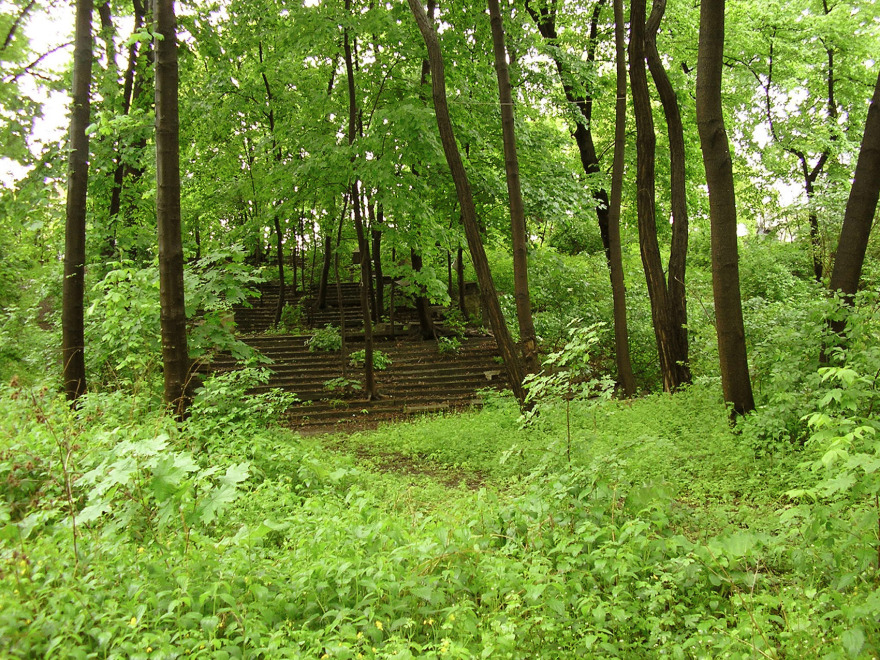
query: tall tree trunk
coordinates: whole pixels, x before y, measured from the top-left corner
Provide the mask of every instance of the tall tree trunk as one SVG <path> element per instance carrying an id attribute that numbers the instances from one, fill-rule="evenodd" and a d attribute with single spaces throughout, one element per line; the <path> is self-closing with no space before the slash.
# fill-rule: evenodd
<path id="1" fill-rule="evenodd" d="M 510 209 L 516 310 L 522 350 L 524 373 L 537 373 L 539 369 L 536 332 L 534 326 L 528 284 L 527 233 L 517 153 L 512 93 L 510 84 L 503 24 L 498 0 L 488 0 L 496 75 L 498 82 L 505 166 Z"/>
<path id="2" fill-rule="evenodd" d="M 332 236 L 329 232 L 325 235 L 324 244 L 324 252 L 323 256 L 321 274 L 318 287 L 316 306 L 319 309 L 324 309 L 326 306 L 326 299 L 328 284 L 329 274 L 332 261 L 332 253 L 333 249 Z"/>
<path id="3" fill-rule="evenodd" d="M 64 388 L 68 402 L 75 403 L 86 391 L 86 376 L 84 356 L 84 277 L 86 253 L 86 211 L 89 159 L 89 140 L 86 130 L 89 123 L 93 40 L 91 24 L 92 0 L 76 0 L 74 65 L 72 91 L 72 106 L 69 135 L 70 149 L 68 168 L 65 239 L 64 276 L 62 295 L 62 351 Z"/>
<path id="4" fill-rule="evenodd" d="M 616 73 L 616 102 L 615 141 L 608 226 L 609 232 L 609 265 L 612 289 L 616 359 L 618 381 L 626 397 L 632 397 L 635 393 L 635 380 L 632 369 L 628 338 L 626 299 L 620 232 L 620 217 L 625 159 L 626 133 L 626 92 L 627 88 L 626 49 L 624 35 L 624 21 L 622 0 L 613 0 L 615 27 Z"/>
<path id="5" fill-rule="evenodd" d="M 697 121 L 709 194 L 710 210 L 713 287 L 721 376 L 725 400 L 731 405 L 734 414 L 741 415 L 755 409 L 749 373 L 743 321 L 738 267 L 737 222 L 732 164 L 724 123 L 721 90 L 724 36 L 725 0 L 702 0 L 700 11 L 700 30 L 698 56 L 696 98 Z"/>
<path id="6" fill-rule="evenodd" d="M 600 161 L 595 148 L 592 131 L 592 118 L 593 98 L 591 93 L 581 94 L 576 90 L 575 76 L 565 63 L 559 50 L 558 36 L 556 25 L 558 2 L 547 3 L 538 9 L 533 8 L 528 0 L 525 6 L 538 28 L 543 38 L 550 48 L 550 55 L 556 66 L 567 102 L 577 108 L 580 116 L 576 118 L 574 138 L 579 151 L 582 166 L 587 177 L 600 173 Z M 590 183 L 596 206 L 596 213 L 604 250 L 609 261 L 608 213 L 609 201 L 607 191 L 600 185 Z M 590 22 L 590 34 L 586 54 L 588 63 L 594 64 L 598 39 L 598 25 L 602 7 L 606 0 L 596 0 Z"/>
<path id="7" fill-rule="evenodd" d="M 671 326 L 670 331 L 678 336 L 672 347 L 677 352 L 675 356 L 676 380 L 679 384 L 691 382 L 688 348 L 686 291 L 685 286 L 686 263 L 688 239 L 688 220 L 686 190 L 686 158 L 683 127 L 677 97 L 662 62 L 656 43 L 656 36 L 666 8 L 666 0 L 654 0 L 651 13 L 646 24 L 645 47 L 648 65 L 660 98 L 666 119 L 670 153 L 670 166 L 671 174 L 670 189 L 672 217 L 672 235 L 668 265 L 667 286 L 667 301 Z"/>
<path id="8" fill-rule="evenodd" d="M 276 307 L 274 319 L 274 325 L 277 327 L 281 320 L 281 316 L 286 302 L 286 288 L 284 268 L 283 243 L 283 233 L 278 215 L 277 208 L 274 217 L 274 226 L 276 238 L 277 252 L 277 261 L 279 277 L 279 295 Z"/>
<path id="9" fill-rule="evenodd" d="M 476 212 L 470 186 L 455 139 L 453 128 L 450 120 L 446 98 L 444 64 L 437 36 L 419 0 L 407 0 L 425 42 L 428 53 L 432 80 L 432 88 L 437 124 L 448 165 L 455 185 L 472 259 L 477 275 L 484 304 L 515 395 L 520 403 L 524 403 L 525 393 L 522 385 L 523 375 L 521 365 L 502 313 L 480 235 Z"/>
<path id="10" fill-rule="evenodd" d="M 373 216 L 371 224 L 372 253 L 375 275 L 375 300 L 376 319 L 379 321 L 384 313 L 385 304 L 384 297 L 384 277 L 382 265 L 381 252 L 382 231 L 378 228 L 384 223 L 384 210 L 382 204 L 380 203 L 375 206 L 375 210 L 370 212 Z"/>
<path id="11" fill-rule="evenodd" d="M 277 200 L 274 204 L 273 220 L 276 237 L 276 261 L 278 266 L 279 280 L 279 294 L 273 324 L 277 327 L 280 322 L 283 309 L 285 305 L 286 285 L 284 271 L 283 234 L 280 222 L 278 205 Z M 282 161 L 282 152 L 277 142 L 275 129 L 274 100 L 269 80 L 263 68 L 261 75 L 266 93 L 268 112 L 269 130 L 272 148 L 272 157 L 276 163 L 280 165 Z M 262 41 L 258 45 L 258 53 L 260 64 L 264 64 Z M 256 190 L 255 192 L 255 205 L 256 203 Z"/>
<path id="12" fill-rule="evenodd" d="M 365 392 L 369 401 L 378 398 L 373 362 L 373 341 L 369 291 L 370 268 L 369 263 L 369 246 L 366 240 L 362 219 L 360 194 L 357 175 L 353 173 L 353 178 L 350 188 L 350 193 L 361 261 L 360 260 L 361 272 L 360 297 L 364 331 L 365 355 Z M 346 69 L 348 80 L 349 114 L 348 131 L 348 144 L 352 145 L 355 141 L 358 111 L 357 105 L 352 52 L 348 28 L 344 29 L 344 48 Z M 345 0 L 345 9 L 348 14 L 351 10 L 351 0 Z"/>
<path id="13" fill-rule="evenodd" d="M 139 41 L 133 41 L 128 47 L 128 60 L 123 81 L 123 104 L 122 111 L 123 115 L 128 115 L 134 100 L 133 96 L 135 91 L 140 92 L 140 86 L 136 91 L 134 84 L 139 52 Z M 122 159 L 121 153 L 117 153 L 109 210 L 109 218 L 115 228 L 121 208 L 121 195 L 124 183 L 124 176 L 126 172 L 126 167 Z M 141 0 L 133 0 L 134 22 L 133 32 L 139 31 L 143 26 L 145 15 L 145 11 Z M 108 248 L 111 254 L 116 252 L 115 237 L 114 235 Z M 116 152 L 120 151 L 119 144 Z"/>
<path id="14" fill-rule="evenodd" d="M 160 296 L 165 400 L 179 418 L 185 416 L 190 397 L 188 390 L 190 366 L 187 346 L 180 202 L 178 85 L 178 64 L 174 0 L 156 0 L 155 13 L 157 39 L 155 85 L 157 197 Z"/>
<path id="15" fill-rule="evenodd" d="M 654 329 L 664 390 L 674 392 L 682 383 L 677 360 L 681 353 L 677 345 L 679 335 L 674 330 L 674 325 L 657 237 L 655 195 L 655 154 L 656 140 L 645 63 L 645 0 L 634 0 L 631 5 L 631 35 L 629 47 L 630 75 L 637 134 L 637 209 L 640 249 L 650 301 Z"/>
<path id="16" fill-rule="evenodd" d="M 880 194 L 880 122 L 880 73 L 878 77 L 870 104 L 852 185 L 845 213 L 829 287 L 832 292 L 840 292 L 846 302 L 850 302 L 857 291 L 873 221 Z M 841 335 L 845 328 L 845 321 L 832 322 L 832 328 Z"/>
<path id="17" fill-rule="evenodd" d="M 423 287 L 419 286 L 419 293 L 416 297 L 416 304 L 417 316 L 419 320 L 420 332 L 423 339 L 428 340 L 435 338 L 435 333 L 430 303 L 424 294 Z M 413 248 L 411 248 L 411 264 L 414 272 L 421 272 L 423 265 L 422 256 Z"/>
<path id="18" fill-rule="evenodd" d="M 463 249 L 460 245 L 457 252 L 456 271 L 456 275 L 458 290 L 458 304 L 463 317 L 467 322 L 468 316 L 466 302 L 465 279 L 464 253 Z"/>

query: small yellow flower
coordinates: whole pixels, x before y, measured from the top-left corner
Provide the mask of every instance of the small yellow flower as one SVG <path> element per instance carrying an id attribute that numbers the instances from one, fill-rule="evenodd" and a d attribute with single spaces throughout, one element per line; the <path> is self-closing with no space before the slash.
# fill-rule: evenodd
<path id="1" fill-rule="evenodd" d="M 329 654 L 325 653 L 321 656 L 321 660 L 326 660 L 330 657 Z"/>
<path id="2" fill-rule="evenodd" d="M 381 621 L 379 620 L 378 619 L 375 623 L 375 627 L 379 630 L 383 630 L 383 625 Z"/>
<path id="3" fill-rule="evenodd" d="M 363 632 L 358 632 L 356 636 L 357 639 L 360 640 L 362 639 L 364 635 Z"/>
<path id="4" fill-rule="evenodd" d="M 138 547 L 138 551 L 137 549 L 138 554 L 143 554 L 145 551 L 146 550 L 142 547 Z"/>
<path id="5" fill-rule="evenodd" d="M 151 653 L 153 649 L 152 648 L 151 646 L 148 646 L 146 650 L 147 653 Z"/>
<path id="6" fill-rule="evenodd" d="M 433 626 L 434 622 L 434 619 L 432 618 L 428 618 L 423 621 L 423 624 L 429 626 Z"/>
<path id="7" fill-rule="evenodd" d="M 132 627 L 133 627 L 137 625 L 137 619 L 136 617 L 132 617 L 128 624 Z"/>
<path id="8" fill-rule="evenodd" d="M 448 618 L 449 622 L 454 622 L 455 620 L 455 616 L 453 612 L 452 614 L 450 614 Z"/>

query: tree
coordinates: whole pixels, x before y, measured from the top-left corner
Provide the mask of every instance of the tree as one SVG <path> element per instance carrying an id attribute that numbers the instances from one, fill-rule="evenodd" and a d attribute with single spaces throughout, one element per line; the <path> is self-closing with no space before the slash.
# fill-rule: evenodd
<path id="1" fill-rule="evenodd" d="M 845 213 L 829 287 L 832 292 L 840 292 L 846 301 L 851 301 L 858 289 L 872 224 L 880 194 L 880 72 L 871 99 L 853 181 Z M 844 331 L 845 321 L 841 320 L 832 324 L 832 328 L 840 335 Z"/>
<path id="2" fill-rule="evenodd" d="M 629 48 L 630 76 L 637 133 L 637 211 L 640 251 L 648 289 L 663 386 L 666 391 L 673 391 L 690 380 L 686 349 L 682 344 L 683 332 L 681 321 L 682 302 L 674 303 L 664 275 L 657 234 L 656 216 L 655 161 L 656 138 L 645 64 L 646 56 L 646 19 L 645 0 L 634 0 L 631 6 L 631 34 Z M 684 273 L 684 255 L 676 250 L 674 259 L 670 257 L 670 276 L 682 281 Z M 683 282 L 676 282 L 679 295 L 684 296 Z M 675 248 L 687 247 L 680 244 L 674 244 Z"/>
<path id="3" fill-rule="evenodd" d="M 742 415 L 755 408 L 748 367 L 739 280 L 737 237 L 737 222 L 732 164 L 724 122 L 721 93 L 724 36 L 725 0 L 702 0 L 700 12 L 700 32 L 698 54 L 696 99 L 697 121 L 709 194 L 711 233 L 712 274 L 717 336 L 722 384 L 725 400 L 732 406 L 733 414 Z"/>
<path id="4" fill-rule="evenodd" d="M 187 344 L 183 270 L 183 253 L 181 231 L 177 43 L 174 0 L 155 0 L 155 22 L 157 35 L 155 84 L 157 208 L 161 323 L 164 379 L 164 399 L 178 417 L 184 417 L 191 396 L 190 363 Z"/>
<path id="5" fill-rule="evenodd" d="M 352 172 L 349 197 L 352 206 L 359 249 L 361 278 L 360 287 L 360 298 L 364 331 L 365 353 L 365 392 L 369 400 L 378 398 L 373 361 L 373 345 L 372 324 L 368 288 L 371 277 L 369 247 L 363 225 L 361 196 L 357 174 Z M 358 111 L 351 40 L 348 27 L 345 27 L 343 36 L 345 61 L 348 84 L 349 115 L 348 122 L 348 145 L 353 145 L 355 141 Z M 351 10 L 350 0 L 345 0 L 346 13 L 349 14 Z M 344 326 L 341 332 L 346 332 Z"/>
<path id="6" fill-rule="evenodd" d="M 586 175 L 591 176 L 600 173 L 600 160 L 595 147 L 593 133 L 593 97 L 588 87 L 586 93 L 580 93 L 570 65 L 566 63 L 563 51 L 559 48 L 559 35 L 557 31 L 558 1 L 536 9 L 526 0 L 526 9 L 536 24 L 544 40 L 549 47 L 550 55 L 556 66 L 567 102 L 577 110 L 573 135 L 579 151 L 582 166 Z M 608 193 L 602 185 L 595 185 L 593 189 L 593 196 L 596 203 L 596 213 L 606 257 L 610 259 L 608 236 Z M 605 0 L 596 0 L 590 19 L 590 30 L 586 55 L 587 62 L 591 64 L 595 63 L 598 38 L 598 27 L 601 10 Z"/>
<path id="7" fill-rule="evenodd" d="M 517 153 L 513 103 L 507 61 L 504 30 L 498 0 L 488 0 L 496 75 L 498 83 L 503 137 L 504 157 L 510 210 L 516 309 L 522 349 L 523 363 L 526 373 L 537 373 L 539 366 L 537 352 L 537 341 L 530 300 L 528 283 L 527 234 Z"/>
<path id="8" fill-rule="evenodd" d="M 608 225 L 609 243 L 609 266 L 611 279 L 614 315 L 615 353 L 618 381 L 626 398 L 635 394 L 635 383 L 630 356 L 627 323 L 626 296 L 621 249 L 620 226 L 620 215 L 624 172 L 626 136 L 626 91 L 627 87 L 626 70 L 626 51 L 624 39 L 624 21 L 622 0 L 613 0 L 615 29 L 616 79 L 616 113 L 613 163 Z"/>
<path id="9" fill-rule="evenodd" d="M 656 43 L 657 33 L 666 8 L 666 0 L 654 0 L 651 13 L 645 27 L 645 48 L 648 66 L 662 105 L 667 125 L 670 157 L 670 193 L 672 224 L 672 233 L 668 264 L 667 285 L 667 298 L 670 333 L 676 335 L 674 346 L 677 353 L 675 360 L 676 367 L 675 372 L 679 384 L 691 382 L 687 327 L 687 301 L 685 285 L 686 263 L 688 240 L 688 217 L 686 191 L 686 160 L 684 132 L 677 96 L 666 71 Z"/>
<path id="10" fill-rule="evenodd" d="M 91 17 L 93 6 L 92 0 L 77 0 L 71 118 L 70 123 L 70 145 L 67 198 L 62 316 L 62 351 L 64 387 L 68 401 L 75 402 L 86 392 L 86 376 L 84 354 L 84 281 L 86 254 L 86 211 L 89 159 L 89 138 L 86 131 L 90 114 L 90 87 L 92 64 L 92 38 Z"/>
<path id="11" fill-rule="evenodd" d="M 436 118 L 443 148 L 455 186 L 472 260 L 477 276 L 483 302 L 514 393 L 520 403 L 524 402 L 525 394 L 522 384 L 523 377 L 522 369 L 502 313 L 482 242 L 470 185 L 458 149 L 449 115 L 446 97 L 444 64 L 437 36 L 419 0 L 407 0 L 424 40 L 428 53 Z"/>

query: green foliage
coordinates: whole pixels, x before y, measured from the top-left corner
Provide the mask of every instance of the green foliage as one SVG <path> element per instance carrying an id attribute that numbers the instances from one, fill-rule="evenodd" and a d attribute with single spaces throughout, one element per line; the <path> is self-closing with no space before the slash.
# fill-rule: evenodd
<path id="1" fill-rule="evenodd" d="M 109 263 L 104 277 L 91 288 L 92 302 L 86 311 L 86 342 L 90 349 L 86 351 L 90 373 L 122 383 L 134 383 L 149 376 L 162 361 L 158 269 L 155 264 L 144 268 L 136 267 L 132 261 Z M 235 337 L 231 306 L 257 294 L 249 287 L 257 282 L 242 262 L 241 248 L 235 248 L 210 255 L 192 265 L 185 272 L 187 314 L 190 320 L 188 338 L 190 355 L 196 358 L 226 350 L 239 360 L 256 359 L 256 352 Z"/>
<path id="2" fill-rule="evenodd" d="M 300 400 L 295 394 L 275 388 L 257 395 L 249 394 L 251 390 L 268 382 L 272 373 L 267 369 L 250 367 L 210 376 L 198 391 L 189 411 L 188 428 L 197 435 L 209 435 L 213 432 L 221 432 L 223 428 L 233 426 L 240 430 L 261 428 L 275 422 L 282 413 Z"/>
<path id="3" fill-rule="evenodd" d="M 353 393 L 362 389 L 360 381 L 353 378 L 346 378 L 340 376 L 323 382 L 323 388 L 329 392 L 334 393 L 340 393 L 344 395 Z"/>
<path id="4" fill-rule="evenodd" d="M 374 349 L 372 362 L 374 369 L 382 371 L 388 368 L 392 364 L 392 360 L 386 353 Z M 365 349 L 361 349 L 350 354 L 350 364 L 356 367 L 360 367 L 364 366 L 365 358 Z"/>
<path id="5" fill-rule="evenodd" d="M 376 472 L 354 468 L 354 457 L 328 452 L 320 443 L 245 422 L 256 407 L 234 421 L 214 405 L 201 405 L 182 429 L 146 400 L 91 393 L 77 413 L 46 393 L 4 389 L 0 403 L 0 446 L 4 479 L 0 481 L 0 648 L 5 657 L 35 657 L 62 651 L 66 656 L 165 657 L 181 655 L 303 657 L 508 657 L 512 658 L 697 656 L 870 656 L 876 652 L 878 591 L 854 540 L 835 548 L 845 522 L 842 517 L 808 519 L 809 504 L 775 513 L 788 483 L 779 476 L 794 473 L 792 461 L 755 459 L 730 430 L 718 392 L 695 386 L 676 396 L 661 395 L 627 403 L 610 400 L 593 407 L 572 405 L 572 429 L 583 441 L 570 466 L 539 450 L 564 422 L 552 409 L 545 414 L 544 428 L 518 429 L 516 403 L 500 399 L 484 412 L 432 418 L 346 439 L 359 464 L 376 465 Z M 869 414 L 868 382 L 839 369 L 826 377 L 843 392 L 831 412 Z M 235 386 L 211 380 L 199 397 L 238 397 L 253 374 Z M 516 444 L 535 449 L 518 455 Z"/>
<path id="6" fill-rule="evenodd" d="M 542 373 L 527 375 L 523 383 L 527 391 L 526 400 L 527 407 L 522 417 L 523 424 L 529 424 L 546 408 L 556 402 L 564 401 L 566 414 L 566 455 L 571 462 L 571 402 L 593 399 L 597 402 L 609 399 L 613 393 L 614 383 L 612 379 L 593 376 L 592 351 L 599 342 L 602 323 L 583 328 L 577 319 L 570 323 L 567 342 L 561 350 L 549 354 L 544 361 Z"/>
<path id="7" fill-rule="evenodd" d="M 327 324 L 324 328 L 315 330 L 312 336 L 305 342 L 311 352 L 322 351 L 337 351 L 341 349 L 342 341 L 339 329 L 331 324 Z"/>
<path id="8" fill-rule="evenodd" d="M 449 355 L 457 354 L 460 350 L 461 346 L 461 340 L 457 337 L 454 336 L 450 337 L 437 337 L 437 349 L 440 354 Z"/>
<path id="9" fill-rule="evenodd" d="M 289 333 L 299 332 L 306 326 L 305 311 L 301 303 L 294 305 L 287 303 L 282 310 L 280 322 L 281 326 Z"/>
<path id="10" fill-rule="evenodd" d="M 248 463 L 231 464 L 221 475 L 216 467 L 201 469 L 189 452 L 171 450 L 168 435 L 162 434 L 156 437 L 139 441 L 120 440 L 110 449 L 106 458 L 93 469 L 82 476 L 79 483 L 88 488 L 89 494 L 84 507 L 77 513 L 77 522 L 85 526 L 105 515 L 110 515 L 114 525 L 133 535 L 136 540 L 151 539 L 162 543 L 165 534 L 182 532 L 187 543 L 193 526 L 209 526 L 237 495 L 238 484 L 248 478 Z"/>

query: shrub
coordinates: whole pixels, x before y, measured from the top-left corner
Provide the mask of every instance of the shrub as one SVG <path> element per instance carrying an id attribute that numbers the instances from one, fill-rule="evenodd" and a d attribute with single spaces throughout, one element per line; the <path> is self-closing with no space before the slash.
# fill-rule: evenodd
<path id="1" fill-rule="evenodd" d="M 339 329 L 331 324 L 327 324 L 324 328 L 315 330 L 313 335 L 305 342 L 311 352 L 322 351 L 332 352 L 340 350 L 342 345 L 342 341 Z"/>
<path id="2" fill-rule="evenodd" d="M 382 371 L 388 368 L 392 363 L 391 358 L 383 352 L 378 350 L 373 350 L 373 365 L 374 369 Z M 359 367 L 364 365 L 365 359 L 365 349 L 361 349 L 350 354 L 350 363 L 352 366 Z"/>

